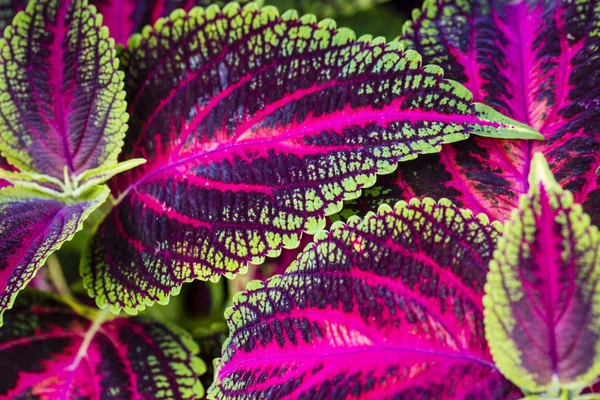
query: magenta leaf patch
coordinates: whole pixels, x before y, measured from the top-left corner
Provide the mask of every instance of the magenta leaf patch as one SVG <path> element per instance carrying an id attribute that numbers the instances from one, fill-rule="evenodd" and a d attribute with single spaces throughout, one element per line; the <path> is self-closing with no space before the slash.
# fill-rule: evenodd
<path id="1" fill-rule="evenodd" d="M 115 166 L 123 141 L 127 118 L 122 72 L 117 71 L 118 63 L 113 40 L 108 37 L 108 29 L 101 26 L 101 18 L 87 1 L 32 0 L 25 11 L 19 12 L 0 40 L 0 89 L 3 95 L 0 101 L 0 150 L 10 163 L 22 171 L 43 174 L 63 181 L 65 167 L 72 179 L 92 168 Z"/>
<path id="2" fill-rule="evenodd" d="M 209 395 L 219 399 L 333 398 L 356 399 L 362 398 L 501 399 L 520 398 L 518 389 L 505 380 L 492 361 L 484 334 L 482 298 L 488 264 L 499 233 L 499 223 L 490 224 L 484 215 L 475 216 L 470 211 L 458 209 L 446 200 L 436 203 L 430 199 L 398 202 L 393 210 L 388 206 L 381 207 L 376 215 L 371 213 L 363 221 L 352 217 L 346 225 L 335 223 L 330 233 L 321 231 L 283 276 L 277 276 L 265 282 L 251 281 L 247 291 L 236 296 L 233 306 L 225 312 L 231 334 L 224 347 L 215 383 L 209 390 Z"/>
<path id="3" fill-rule="evenodd" d="M 61 247 L 63 243 L 71 239 L 83 226 L 84 220 L 98 207 L 105 201 L 109 193 L 109 189 L 105 186 L 98 187 L 89 193 L 88 198 L 73 204 L 66 204 L 45 194 L 14 186 L 2 188 L 0 192 L 0 323 L 2 326 L 2 313 L 11 306 L 18 292 L 23 289 L 50 255 Z"/>
<path id="4" fill-rule="evenodd" d="M 531 167 L 529 193 L 521 197 L 519 208 L 513 211 L 505 226 L 492 260 L 485 288 L 485 319 L 486 333 L 495 362 L 505 376 L 528 392 L 537 393 L 560 389 L 572 390 L 575 394 L 595 381 L 600 373 L 600 296 L 598 292 L 600 280 L 600 239 L 597 227 L 590 224 L 590 218 L 574 200 L 572 194 L 558 185 L 542 155 L 537 152 Z"/>
<path id="5" fill-rule="evenodd" d="M 524 142 L 477 138 L 444 148 L 439 154 L 423 157 L 400 166 L 397 173 L 383 178 L 380 188 L 386 190 L 390 199 L 395 200 L 417 197 L 449 198 L 456 204 L 503 221 L 518 204 L 518 197 L 528 190 L 527 177 L 533 151 L 541 152 L 546 156 L 559 184 L 573 193 L 576 202 L 582 203 L 594 224 L 600 224 L 600 178 L 594 173 L 600 164 L 600 88 L 600 4 L 597 0 L 570 1 L 564 0 L 549 1 L 431 0 L 425 2 L 423 11 L 414 13 L 414 21 L 405 27 L 402 43 L 421 53 L 425 62 L 443 66 L 446 76 L 462 83 L 474 93 L 474 99 L 485 103 L 506 114 L 539 130 L 545 137 L 546 141 Z M 363 212 L 370 202 L 353 205 Z"/>
<path id="6" fill-rule="evenodd" d="M 157 322 L 145 317 L 118 318 L 102 323 L 99 319 L 92 322 L 78 315 L 68 306 L 44 293 L 27 291 L 17 299 L 14 310 L 6 314 L 5 325 L 0 331 L 0 397 L 8 399 L 27 398 L 60 400 L 81 399 L 192 399 L 202 398 L 203 389 L 198 378 L 205 370 L 203 362 L 195 356 L 199 350 L 189 334 L 174 326 Z"/>
<path id="7" fill-rule="evenodd" d="M 282 247 L 297 248 L 302 230 L 313 234 L 325 225 L 324 216 L 339 211 L 343 200 L 354 198 L 375 182 L 376 174 L 394 171 L 398 162 L 414 158 L 419 154 L 439 151 L 442 144 L 465 139 L 472 134 L 500 137 L 539 138 L 537 132 L 471 100 L 471 94 L 455 82 L 443 80 L 441 68 L 423 65 L 417 52 L 403 52 L 399 44 L 354 37 L 352 31 L 336 28 L 331 19 L 318 22 L 311 15 L 300 18 L 292 11 L 280 16 L 273 7 L 258 8 L 254 3 L 244 7 L 231 3 L 222 10 L 215 6 L 194 9 L 188 14 L 177 12 L 131 39 L 123 58 L 131 120 L 123 158 L 140 157 L 149 160 L 147 164 L 113 179 L 113 187 L 122 199 L 96 231 L 82 269 L 85 284 L 99 304 L 134 312 L 155 301 L 164 302 L 187 280 L 228 278 L 244 269 L 248 261 L 261 263 L 265 256 L 276 256 Z"/>

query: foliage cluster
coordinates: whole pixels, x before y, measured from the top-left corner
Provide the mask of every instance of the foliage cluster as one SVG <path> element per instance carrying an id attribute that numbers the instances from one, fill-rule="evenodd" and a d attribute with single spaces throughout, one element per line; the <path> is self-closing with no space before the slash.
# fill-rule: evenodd
<path id="1" fill-rule="evenodd" d="M 589 399 L 600 393 L 600 163 L 600 0 L 427 0 L 390 39 L 357 34 L 326 17 L 347 18 L 365 12 L 395 21 L 391 6 L 379 0 L 288 1 L 308 14 L 254 2 L 127 0 L 14 0 L 0 7 L 0 204 L 0 398 L 67 399 L 505 399 Z"/>

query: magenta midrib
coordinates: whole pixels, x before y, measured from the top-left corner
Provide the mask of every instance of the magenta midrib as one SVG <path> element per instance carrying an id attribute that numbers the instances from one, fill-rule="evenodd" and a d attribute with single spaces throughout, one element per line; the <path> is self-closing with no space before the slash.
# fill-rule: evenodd
<path id="1" fill-rule="evenodd" d="M 68 8 L 68 4 L 64 4 L 57 9 L 56 25 L 56 29 L 51 29 L 53 37 L 52 51 L 52 55 L 49 60 L 50 68 L 55 73 L 51 75 L 50 81 L 56 97 L 54 101 L 54 114 L 55 128 L 61 136 L 63 148 L 63 154 L 68 167 L 71 173 L 75 172 L 72 156 L 70 152 L 68 134 L 67 135 L 64 106 L 64 101 L 62 89 L 64 78 L 62 60 L 64 56 L 63 51 L 62 42 L 67 35 L 68 27 L 65 27 L 65 19 Z"/>
<path id="2" fill-rule="evenodd" d="M 545 270 L 546 282 L 544 286 L 544 307 L 546 311 L 545 323 L 547 324 L 550 346 L 550 356 L 552 364 L 553 373 L 558 374 L 558 361 L 556 331 L 556 324 L 554 312 L 554 306 L 557 304 L 556 293 L 560 288 L 555 286 L 559 278 L 556 272 L 557 266 L 555 261 L 561 259 L 561 255 L 555 252 L 556 239 L 553 233 L 553 229 L 555 222 L 552 210 L 549 201 L 550 201 L 544 185 L 540 183 L 540 215 L 538 221 L 536 217 L 536 223 L 540 230 L 540 239 L 536 238 L 544 248 L 538 255 L 542 258 L 536 264 Z"/>
<path id="3" fill-rule="evenodd" d="M 489 368 L 493 371 L 498 371 L 497 367 L 492 363 L 481 358 L 468 355 L 423 349 L 380 346 L 375 348 L 371 346 L 365 346 L 361 349 L 349 350 L 340 346 L 341 351 L 316 354 L 314 350 L 305 352 L 293 351 L 282 351 L 281 347 L 276 348 L 280 352 L 269 351 L 269 355 L 259 356 L 253 355 L 248 359 L 244 359 L 239 361 L 234 358 L 230 360 L 226 361 L 222 369 L 218 371 L 218 376 L 222 377 L 229 375 L 237 370 L 244 369 L 246 364 L 250 364 L 254 367 L 261 365 L 271 365 L 271 360 L 282 358 L 287 359 L 319 359 L 322 363 L 326 358 L 333 357 L 345 357 L 367 353 L 374 353 L 385 352 L 386 354 L 393 353 L 410 353 L 423 354 L 451 359 L 466 360 L 477 363 Z M 282 362 L 275 362 L 275 365 L 281 366 Z M 242 355 L 241 350 L 234 354 Z M 403 358 L 407 361 L 411 359 Z"/>
<path id="4" fill-rule="evenodd" d="M 337 127 L 347 127 L 370 123 L 378 123 L 380 126 L 389 122 L 400 121 L 412 123 L 426 121 L 430 121 L 459 124 L 481 125 L 497 127 L 501 124 L 493 122 L 480 120 L 472 115 L 451 115 L 434 112 L 426 112 L 418 110 L 404 111 L 391 111 L 394 106 L 401 103 L 404 99 L 400 98 L 386 107 L 376 112 L 356 112 L 361 116 L 350 119 L 347 115 L 344 121 L 343 115 L 337 116 L 338 122 L 333 124 L 327 120 L 323 121 L 321 126 L 304 122 L 305 128 L 300 130 L 292 128 L 282 136 L 267 138 L 256 138 L 238 143 L 231 143 L 200 154 L 182 159 L 154 170 L 144 175 L 127 187 L 123 192 L 129 191 L 154 176 L 168 170 L 200 159 L 209 157 L 221 159 L 218 155 L 249 147 L 269 145 L 299 136 L 310 131 L 319 131 L 325 129 L 332 130 Z M 414 140 L 434 138 L 429 136 L 425 138 L 414 137 Z M 335 146 L 323 149 L 328 151 L 335 150 Z M 339 112 L 332 115 L 340 114 Z"/>

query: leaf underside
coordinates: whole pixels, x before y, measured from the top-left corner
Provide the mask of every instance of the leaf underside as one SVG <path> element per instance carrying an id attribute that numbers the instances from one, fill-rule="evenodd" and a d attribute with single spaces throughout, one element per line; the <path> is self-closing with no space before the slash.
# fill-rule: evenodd
<path id="1" fill-rule="evenodd" d="M 50 255 L 61 247 L 63 243 L 71 239 L 83 226 L 84 220 L 107 199 L 109 192 L 108 187 L 104 186 L 99 187 L 90 192 L 87 198 L 77 203 L 69 205 L 41 193 L 13 186 L 0 189 L 0 266 L 0 325 L 2 325 L 2 313 L 11 307 L 18 292 L 23 289 Z"/>
<path id="2" fill-rule="evenodd" d="M 428 0 L 421 11 L 413 13 L 413 22 L 405 26 L 402 44 L 422 54 L 424 62 L 443 66 L 446 77 L 462 83 L 474 93 L 474 99 L 539 130 L 546 137 L 545 141 L 526 142 L 476 138 L 446 147 L 438 154 L 425 156 L 409 163 L 402 164 L 396 172 L 379 180 L 377 185 L 356 202 L 348 206 L 347 214 L 361 214 L 374 209 L 382 202 L 392 202 L 417 197 L 450 198 L 455 204 L 486 214 L 495 219 L 504 220 L 518 204 L 519 196 L 528 190 L 527 176 L 533 152 L 543 152 L 559 184 L 573 193 L 575 201 L 582 204 L 594 224 L 600 224 L 600 178 L 595 173 L 600 164 L 600 16 L 600 2 L 593 0 L 569 1 L 522 0 L 514 2 L 487 0 Z"/>
<path id="3" fill-rule="evenodd" d="M 32 0 L 24 11 L 17 15 L 0 40 L 0 90 L 3 94 L 0 100 L 0 150 L 10 163 L 22 171 L 44 174 L 62 180 L 65 166 L 72 177 L 91 169 L 115 165 L 122 146 L 127 121 L 121 72 L 117 71 L 118 64 L 113 40 L 108 37 L 108 30 L 101 26 L 101 18 L 86 1 Z"/>
<path id="4" fill-rule="evenodd" d="M 393 172 L 398 162 L 414 158 L 419 154 L 439 151 L 443 143 L 466 139 L 471 134 L 511 137 L 537 138 L 537 133 L 479 104 L 471 103 L 471 94 L 458 84 L 443 79 L 441 69 L 432 66 L 422 67 L 420 57 L 414 52 L 403 52 L 398 43 L 385 44 L 382 40 L 356 39 L 349 29 L 337 29 L 331 19 L 318 23 L 312 15 L 298 18 L 294 11 L 280 16 L 273 7 L 258 8 L 254 3 L 243 8 L 232 2 L 221 11 L 218 7 L 196 8 L 188 14 L 178 11 L 132 39 L 123 57 L 131 127 L 125 144 L 123 159 L 134 157 L 145 158 L 149 163 L 113 179 L 113 188 L 123 199 L 97 230 L 82 267 L 84 283 L 99 304 L 134 312 L 156 301 L 165 303 L 171 293 L 177 294 L 182 283 L 197 278 L 214 280 L 243 271 L 248 261 L 261 263 L 265 256 L 276 256 L 282 248 L 297 248 L 302 230 L 313 234 L 325 225 L 324 216 L 339 211 L 343 200 L 358 197 L 362 188 L 373 185 L 377 173 Z"/>
<path id="5" fill-rule="evenodd" d="M 77 315 L 67 306 L 44 293 L 25 291 L 19 297 L 13 310 L 7 314 L 5 326 L 0 330 L 0 397 L 13 399 L 20 398 L 34 398 L 44 400 L 57 400 L 98 398 L 107 399 L 196 399 L 202 397 L 203 389 L 197 377 L 206 370 L 203 362 L 195 356 L 198 352 L 198 347 L 187 333 L 176 327 L 157 322 L 145 317 L 118 318 L 96 327 L 87 320 Z M 85 338 L 91 334 L 91 340 L 86 348 Z"/>
<path id="6" fill-rule="evenodd" d="M 555 386 L 555 378 L 559 387 L 569 389 L 583 388 L 592 383 L 600 373 L 600 295 L 598 291 L 600 279 L 600 245 L 597 227 L 590 225 L 590 217 L 582 211 L 581 205 L 574 203 L 572 193 L 559 188 L 542 156 L 538 153 L 532 166 L 532 178 L 529 193 L 521 198 L 519 208 L 512 213 L 490 264 L 485 300 L 485 320 L 487 337 L 496 363 L 505 376 L 524 389 L 533 392 L 543 392 Z"/>
<path id="7" fill-rule="evenodd" d="M 337 223 L 328 234 L 323 230 L 282 276 L 276 276 L 265 282 L 251 281 L 247 291 L 236 296 L 233 306 L 225 312 L 231 334 L 224 347 L 215 384 L 208 391 L 215 399 L 343 398 L 379 399 L 388 398 L 475 399 L 518 399 L 518 390 L 502 377 L 491 360 L 484 334 L 482 297 L 487 269 L 500 227 L 489 224 L 486 218 L 452 206 L 447 200 L 436 203 L 430 199 L 381 207 L 378 214 L 369 214 L 363 222 L 353 217 L 347 225 Z"/>

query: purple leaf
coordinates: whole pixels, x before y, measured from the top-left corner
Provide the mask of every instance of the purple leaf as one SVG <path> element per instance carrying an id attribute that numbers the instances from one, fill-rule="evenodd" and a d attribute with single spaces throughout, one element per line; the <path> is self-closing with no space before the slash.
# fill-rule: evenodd
<path id="1" fill-rule="evenodd" d="M 66 305 L 45 293 L 26 291 L 18 299 L 13 310 L 7 314 L 5 326 L 0 330 L 0 397 L 7 399 L 30 398 L 46 400 L 97 399 L 199 399 L 204 392 L 198 378 L 205 370 L 203 362 L 195 356 L 199 350 L 189 334 L 174 326 L 156 322 L 146 317 L 118 318 L 105 322 L 98 319 L 92 322 L 78 315 Z"/>
<path id="2" fill-rule="evenodd" d="M 346 225 L 336 223 L 329 234 L 322 230 L 282 277 L 277 276 L 265 282 L 251 281 L 247 292 L 239 294 L 226 312 L 230 335 L 224 346 L 215 383 L 209 390 L 209 395 L 219 399 L 341 398 L 382 399 L 392 398 L 465 399 L 511 399 L 520 397 L 518 390 L 504 379 L 492 361 L 484 334 L 482 297 L 487 269 L 499 232 L 499 223 L 490 224 L 484 215 L 474 216 L 470 211 L 458 209 L 445 200 L 436 203 L 430 199 L 380 208 L 377 214 L 370 213 L 363 221 L 353 217 Z"/>
<path id="3" fill-rule="evenodd" d="M 519 206 L 507 221 L 490 265 L 484 297 L 486 333 L 495 362 L 506 377 L 528 392 L 541 392 L 557 388 L 573 390 L 584 388 L 594 382 L 600 373 L 600 331 L 598 324 L 600 317 L 600 297 L 597 292 L 600 281 L 600 242 L 597 228 L 590 224 L 590 217 L 582 211 L 581 205 L 574 203 L 573 195 L 557 184 L 542 154 L 536 153 L 531 167 L 529 192 L 520 199 Z"/>
<path id="4" fill-rule="evenodd" d="M 339 211 L 343 200 L 359 196 L 362 188 L 373 184 L 377 173 L 391 172 L 399 162 L 421 154 L 438 151 L 443 143 L 466 139 L 470 134 L 505 137 L 539 138 L 533 130 L 471 101 L 471 95 L 461 86 L 443 79 L 439 67 L 423 67 L 416 52 L 403 52 L 398 43 L 385 44 L 382 40 L 356 39 L 349 29 L 337 29 L 331 19 L 317 23 L 313 16 L 298 18 L 294 11 L 280 16 L 272 6 L 259 9 L 252 3 L 243 9 L 232 2 L 221 11 L 218 7 L 194 8 L 189 15 L 179 12 L 158 21 L 154 29 L 133 37 L 124 58 L 131 128 L 124 148 L 124 158 L 143 157 L 149 162 L 133 171 L 118 176 L 112 185 L 122 200 L 97 230 L 83 267 L 84 283 L 99 304 L 132 312 L 156 301 L 167 302 L 169 294 L 178 292 L 182 283 L 197 278 L 214 280 L 243 271 L 248 261 L 261 263 L 265 256 L 277 257 L 282 247 L 297 248 L 302 231 L 313 233 L 324 226 L 324 216 Z"/>
<path id="5" fill-rule="evenodd" d="M 600 224 L 600 178 L 594 173 L 600 164 L 600 54 L 600 3 L 595 0 L 570 1 L 566 0 L 546 1 L 428 0 L 421 12 L 414 12 L 414 21 L 404 28 L 403 44 L 421 53 L 425 62 L 442 66 L 447 77 L 461 82 L 474 93 L 474 100 L 483 102 L 508 115 L 537 129 L 546 137 L 546 141 L 524 142 L 477 138 L 444 148 L 439 154 L 423 157 L 400 166 L 397 173 L 383 178 L 376 191 L 388 189 L 389 201 L 416 197 L 450 198 L 454 203 L 503 221 L 518 204 L 518 197 L 528 190 L 527 176 L 533 151 L 544 153 L 560 185 L 573 192 L 576 201 L 582 203 L 595 224 Z M 364 213 L 372 203 L 368 202 L 351 206 Z"/>
<path id="6" fill-rule="evenodd" d="M 117 70 L 118 64 L 115 53 L 113 40 L 108 37 L 108 29 L 101 27 L 101 19 L 85 0 L 77 1 L 32 0 L 25 11 L 18 14 L 0 41 L 0 89 L 3 95 L 0 105 L 0 149 L 9 162 L 22 171 L 44 174 L 63 180 L 65 165 L 72 178 L 90 169 L 115 165 L 122 145 L 127 119 L 123 88 L 123 74 Z"/>
<path id="7" fill-rule="evenodd" d="M 11 306 L 18 292 L 23 289 L 50 255 L 61 247 L 63 243 L 71 239 L 83 226 L 84 220 L 98 207 L 105 201 L 110 191 L 106 186 L 98 187 L 89 194 L 86 200 L 73 204 L 66 204 L 42 193 L 14 186 L 2 188 L 0 194 L 0 326 L 2 322 L 2 313 Z"/>

